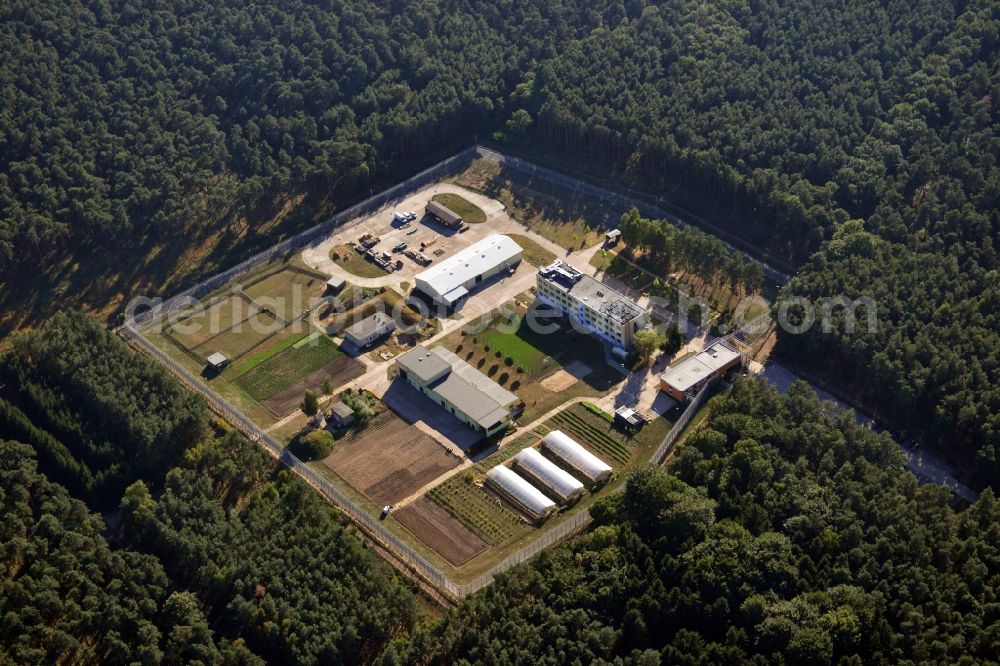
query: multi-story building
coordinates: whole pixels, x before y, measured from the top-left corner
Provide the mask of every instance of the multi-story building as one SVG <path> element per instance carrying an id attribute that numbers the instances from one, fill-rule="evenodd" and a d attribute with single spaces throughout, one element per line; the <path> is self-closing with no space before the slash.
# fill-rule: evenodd
<path id="1" fill-rule="evenodd" d="M 635 333 L 649 326 L 649 317 L 647 311 L 620 293 L 562 261 L 558 260 L 548 266 L 540 269 L 537 275 L 537 297 L 540 301 L 557 309 L 593 334 L 620 348 L 628 350 L 634 346 Z"/>

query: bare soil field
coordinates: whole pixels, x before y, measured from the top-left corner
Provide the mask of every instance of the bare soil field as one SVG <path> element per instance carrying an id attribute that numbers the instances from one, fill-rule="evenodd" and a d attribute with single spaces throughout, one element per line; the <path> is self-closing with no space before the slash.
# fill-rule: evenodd
<path id="1" fill-rule="evenodd" d="M 322 385 L 328 377 L 334 387 L 340 386 L 363 374 L 366 366 L 356 360 L 347 356 L 341 356 L 300 380 L 291 386 L 265 399 L 261 404 L 273 414 L 279 417 L 286 415 L 298 406 L 306 390 L 312 390 Z"/>
<path id="2" fill-rule="evenodd" d="M 324 460 L 325 464 L 343 479 L 379 504 L 392 504 L 409 496 L 444 473 L 460 464 L 460 460 L 432 438 L 421 431 L 398 418 L 369 434 L 362 433 L 355 441 L 340 447 Z"/>
<path id="3" fill-rule="evenodd" d="M 446 510 L 435 502 L 425 497 L 421 497 L 395 514 L 395 518 L 415 535 L 419 539 L 455 566 L 461 566 L 489 547 L 488 543 L 466 527 Z"/>
<path id="4" fill-rule="evenodd" d="M 553 373 L 541 381 L 541 385 L 545 388 L 551 391 L 558 392 L 565 390 L 581 379 L 587 376 L 592 372 L 589 366 L 579 361 L 574 361 L 564 368 Z"/>

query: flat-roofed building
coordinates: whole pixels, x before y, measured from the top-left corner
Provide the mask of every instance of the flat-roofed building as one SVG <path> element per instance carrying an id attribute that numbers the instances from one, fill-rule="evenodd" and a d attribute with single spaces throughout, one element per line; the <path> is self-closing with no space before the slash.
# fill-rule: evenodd
<path id="1" fill-rule="evenodd" d="M 646 310 L 622 294 L 591 277 L 582 273 L 568 263 L 558 260 L 539 270 L 536 279 L 536 295 L 539 300 L 567 315 L 589 332 L 618 347 L 628 350 L 634 347 L 635 333 L 649 326 L 649 317 Z"/>
<path id="2" fill-rule="evenodd" d="M 412 386 L 429 397 L 464 423 L 488 436 L 504 431 L 523 410 L 524 404 L 515 394 L 507 390 L 445 348 L 440 346 L 429 349 L 419 345 L 397 358 L 397 365 L 400 376 Z"/>
<path id="3" fill-rule="evenodd" d="M 519 264 L 523 255 L 523 249 L 510 237 L 500 234 L 492 234 L 415 276 L 415 288 L 439 305 L 452 308 L 484 281 Z"/>
<path id="4" fill-rule="evenodd" d="M 360 348 L 364 348 L 373 342 L 391 333 L 396 327 L 391 316 L 383 312 L 379 311 L 345 329 L 343 338 Z"/>
<path id="5" fill-rule="evenodd" d="M 229 359 L 223 354 L 219 352 L 216 352 L 209 355 L 206 360 L 209 367 L 216 372 L 221 372 L 229 363 Z"/>
<path id="6" fill-rule="evenodd" d="M 708 383 L 724 376 L 729 370 L 743 363 L 743 354 L 734 344 L 721 340 L 714 343 L 702 351 L 687 358 L 664 371 L 660 376 L 660 389 L 678 401 L 683 402 L 692 398 Z"/>
<path id="7" fill-rule="evenodd" d="M 335 293 L 339 292 L 344 287 L 346 282 L 344 278 L 339 276 L 332 276 L 326 281 L 327 288 L 330 292 Z"/>
<path id="8" fill-rule="evenodd" d="M 429 201 L 425 209 L 426 214 L 430 215 L 446 226 L 453 228 L 461 228 L 465 222 L 461 216 L 439 202 L 433 201 Z"/>

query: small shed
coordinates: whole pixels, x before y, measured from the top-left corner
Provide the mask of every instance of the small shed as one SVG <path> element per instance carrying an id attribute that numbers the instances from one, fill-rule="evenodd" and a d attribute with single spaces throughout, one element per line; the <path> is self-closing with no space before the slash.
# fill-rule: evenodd
<path id="1" fill-rule="evenodd" d="M 436 201 L 429 201 L 425 208 L 425 212 L 436 219 L 443 224 L 452 228 L 459 228 L 463 226 L 463 219 L 460 215 Z"/>
<path id="2" fill-rule="evenodd" d="M 229 359 L 223 354 L 219 352 L 216 352 L 208 356 L 206 360 L 209 367 L 216 372 L 220 372 L 229 364 Z"/>
<path id="3" fill-rule="evenodd" d="M 614 414 L 614 423 L 628 430 L 639 430 L 646 422 L 644 418 L 634 410 L 628 407 L 622 406 L 617 409 Z"/>
<path id="4" fill-rule="evenodd" d="M 336 426 L 341 427 L 347 426 L 354 422 L 355 414 L 352 408 L 347 405 L 341 400 L 334 402 L 331 408 L 330 417 L 332 421 Z"/>
<path id="5" fill-rule="evenodd" d="M 327 280 L 326 285 L 328 290 L 332 293 L 336 293 L 340 291 L 345 285 L 345 278 L 337 276 L 334 276 Z"/>
<path id="6" fill-rule="evenodd" d="M 391 333 L 396 327 L 392 317 L 385 313 L 379 311 L 349 327 L 344 330 L 344 339 L 360 348 L 364 348 L 376 340 Z"/>
<path id="7" fill-rule="evenodd" d="M 617 244 L 620 240 L 621 236 L 621 230 L 615 229 L 610 231 L 606 232 L 605 237 L 605 243 L 608 245 L 613 245 Z"/>

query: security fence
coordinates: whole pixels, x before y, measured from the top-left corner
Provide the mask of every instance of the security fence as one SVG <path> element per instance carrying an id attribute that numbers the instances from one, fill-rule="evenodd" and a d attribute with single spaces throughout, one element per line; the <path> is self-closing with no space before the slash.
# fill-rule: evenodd
<path id="1" fill-rule="evenodd" d="M 663 209 L 644 201 L 615 192 L 515 157 L 506 155 L 481 146 L 477 146 L 479 156 L 491 158 L 504 166 L 529 175 L 535 176 L 571 191 L 585 194 L 627 209 L 634 207 L 644 216 L 660 219 L 665 219 L 668 215 Z"/>
<path id="2" fill-rule="evenodd" d="M 517 171 L 537 177 L 575 192 L 586 194 L 624 208 L 636 208 L 641 215 L 652 218 L 667 220 L 679 227 L 694 226 L 675 215 L 671 215 L 663 208 L 650 202 L 646 194 L 616 185 L 618 191 L 597 185 L 538 165 L 526 160 L 503 154 L 482 146 L 477 146 L 478 155 L 495 160 L 502 165 Z M 740 250 L 724 239 L 718 238 L 729 250 L 740 253 L 746 260 L 759 264 L 765 275 L 778 285 L 784 285 L 789 279 L 788 275 Z M 628 193 L 620 191 L 625 189 Z"/>
<path id="3" fill-rule="evenodd" d="M 708 397 L 713 383 L 711 382 L 704 386 L 690 403 L 668 432 L 661 443 L 651 456 L 651 462 L 660 466 L 664 461 L 684 429 Z"/>
<path id="4" fill-rule="evenodd" d="M 454 173 L 472 161 L 478 155 L 477 148 L 473 146 L 428 168 L 407 180 L 377 194 L 370 198 L 340 212 L 325 221 L 293 236 L 229 269 L 211 277 L 158 304 L 146 311 L 133 315 L 131 323 L 137 326 L 142 326 L 162 315 L 206 296 L 228 284 L 279 258 L 290 254 L 315 241 L 320 240 L 348 222 L 377 212 L 384 207 L 402 199 L 424 186 Z"/>
<path id="5" fill-rule="evenodd" d="M 515 169 L 534 174 L 569 188 L 625 206 L 636 206 L 644 214 L 661 215 L 662 211 L 643 203 L 515 158 L 478 146 L 474 146 L 425 170 L 404 182 L 352 207 L 313 227 L 127 320 L 120 330 L 127 340 L 162 363 L 187 385 L 206 399 L 213 410 L 310 484 L 348 517 L 373 541 L 391 553 L 410 575 L 431 586 L 456 603 L 466 596 L 490 584 L 495 576 L 531 558 L 540 552 L 585 529 L 593 521 L 588 511 L 581 511 L 539 537 L 469 583 L 456 583 L 339 490 L 328 480 L 300 460 L 283 445 L 143 335 L 140 329 L 161 316 L 218 290 L 231 282 L 280 257 L 302 248 L 356 218 L 374 213 L 388 204 L 401 199 L 429 183 L 456 172 L 478 156 L 489 157 Z M 702 390 L 687 408 L 652 456 L 652 462 L 660 465 L 684 428 L 709 394 L 707 388 Z"/>

